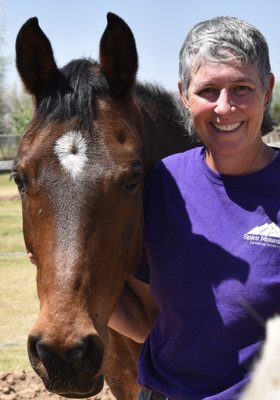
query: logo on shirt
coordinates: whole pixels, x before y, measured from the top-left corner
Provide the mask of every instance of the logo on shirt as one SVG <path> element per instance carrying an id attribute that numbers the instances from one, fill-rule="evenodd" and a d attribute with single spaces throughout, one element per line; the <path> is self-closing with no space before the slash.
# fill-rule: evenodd
<path id="1" fill-rule="evenodd" d="M 249 231 L 248 233 L 244 234 L 243 238 L 253 244 L 272 247 L 280 247 L 280 228 L 274 223 L 265 223 L 264 225 L 258 226 Z"/>

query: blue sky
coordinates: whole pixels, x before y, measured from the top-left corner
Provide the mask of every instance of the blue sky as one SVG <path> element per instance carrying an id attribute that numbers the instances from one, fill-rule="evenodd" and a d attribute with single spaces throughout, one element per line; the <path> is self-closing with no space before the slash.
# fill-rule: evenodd
<path id="1" fill-rule="evenodd" d="M 98 60 L 99 41 L 106 25 L 106 15 L 108 11 L 116 13 L 126 21 L 133 31 L 136 41 L 139 57 L 139 65 L 138 80 L 157 82 L 171 90 L 176 90 L 178 78 L 178 54 L 182 43 L 188 31 L 199 21 L 220 15 L 228 15 L 241 17 L 256 26 L 265 36 L 269 44 L 272 69 L 276 76 L 277 81 L 280 81 L 280 0 L 267 0 L 263 1 L 241 0 L 230 1 L 222 0 L 165 0 L 38 0 L 0 0 L 0 12 L 4 21 L 4 35 L 5 39 L 4 52 L 11 60 L 7 77 L 8 85 L 18 85 L 19 83 L 14 65 L 14 46 L 17 33 L 23 23 L 30 17 L 37 16 L 41 27 L 51 41 L 58 66 L 62 66 L 72 59 L 82 57 L 91 57 Z"/>

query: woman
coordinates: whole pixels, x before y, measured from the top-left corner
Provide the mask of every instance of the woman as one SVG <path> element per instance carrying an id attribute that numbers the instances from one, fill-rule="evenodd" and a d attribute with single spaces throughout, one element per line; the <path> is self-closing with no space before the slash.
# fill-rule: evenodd
<path id="1" fill-rule="evenodd" d="M 264 321 L 279 311 L 280 285 L 280 231 L 279 224 L 280 192 L 280 159 L 277 151 L 263 143 L 262 134 L 274 84 L 274 77 L 271 72 L 267 44 L 260 32 L 247 23 L 236 18 L 220 17 L 196 25 L 187 36 L 180 53 L 180 75 L 179 90 L 183 104 L 191 116 L 193 129 L 203 142 L 203 147 L 168 157 L 155 166 L 147 183 L 146 198 L 145 248 L 146 258 L 136 276 L 130 279 L 122 298 L 110 321 L 112 327 L 143 344 L 138 364 L 138 379 L 143 389 L 137 399 L 210 400 L 237 400 L 248 379 L 250 369 L 264 338 Z"/>

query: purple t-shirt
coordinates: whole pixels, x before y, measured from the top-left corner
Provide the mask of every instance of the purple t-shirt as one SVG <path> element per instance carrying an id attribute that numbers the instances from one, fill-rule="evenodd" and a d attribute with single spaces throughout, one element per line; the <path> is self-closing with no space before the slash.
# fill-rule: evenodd
<path id="1" fill-rule="evenodd" d="M 151 290 L 159 310 L 152 332 L 142 347 L 138 365 L 138 379 L 140 384 L 158 391 L 175 400 L 229 400 L 238 399 L 241 390 L 248 381 L 250 368 L 265 336 L 264 320 L 280 312 L 280 156 L 263 170 L 246 176 L 222 176 L 209 169 L 206 164 L 204 147 L 196 149 L 171 156 L 158 163 L 152 171 L 147 185 L 146 200 L 145 246 L 149 278 L 144 264 L 137 274 L 143 281 L 149 279 Z"/>

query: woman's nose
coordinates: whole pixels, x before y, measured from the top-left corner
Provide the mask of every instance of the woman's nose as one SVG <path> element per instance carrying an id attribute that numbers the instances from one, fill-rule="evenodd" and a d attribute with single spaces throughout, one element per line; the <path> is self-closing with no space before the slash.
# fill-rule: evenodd
<path id="1" fill-rule="evenodd" d="M 219 94 L 219 97 L 217 98 L 214 110 L 218 115 L 224 115 L 229 113 L 233 111 L 234 105 L 230 95 L 228 91 L 223 89 Z"/>

